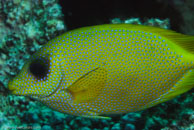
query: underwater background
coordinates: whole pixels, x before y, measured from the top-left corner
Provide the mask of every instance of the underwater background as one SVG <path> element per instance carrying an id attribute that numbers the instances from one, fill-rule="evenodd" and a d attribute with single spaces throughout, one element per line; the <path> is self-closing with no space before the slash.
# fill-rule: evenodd
<path id="1" fill-rule="evenodd" d="M 188 0 L 131 0 L 127 1 L 111 0 L 86 1 L 56 0 L 0 0 L 0 130 L 15 130 L 19 129 L 46 130 L 161 130 L 194 130 L 194 91 L 193 89 L 186 93 L 181 95 L 174 99 L 148 109 L 138 112 L 119 115 L 112 115 L 112 120 L 96 119 L 91 119 L 73 116 L 57 112 L 51 109 L 37 101 L 26 97 L 10 95 L 7 90 L 7 84 L 10 78 L 14 77 L 22 67 L 25 61 L 42 46 L 55 37 L 67 31 L 77 28 L 92 25 L 115 23 L 125 23 L 138 24 L 161 27 L 161 28 L 170 29 L 185 34 L 194 35 L 194 0 Z"/>

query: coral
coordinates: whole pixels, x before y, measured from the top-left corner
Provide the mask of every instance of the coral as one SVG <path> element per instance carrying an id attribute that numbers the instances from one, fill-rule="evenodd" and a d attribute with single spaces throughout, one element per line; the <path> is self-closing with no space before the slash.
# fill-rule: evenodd
<path id="1" fill-rule="evenodd" d="M 170 20 L 168 19 L 160 20 L 162 19 L 154 18 L 148 19 L 143 22 L 138 18 L 131 18 L 122 20 L 119 18 L 114 18 L 109 22 L 116 24 L 122 23 L 131 24 L 138 24 L 152 26 L 158 27 L 166 29 L 169 29 L 170 27 Z"/>

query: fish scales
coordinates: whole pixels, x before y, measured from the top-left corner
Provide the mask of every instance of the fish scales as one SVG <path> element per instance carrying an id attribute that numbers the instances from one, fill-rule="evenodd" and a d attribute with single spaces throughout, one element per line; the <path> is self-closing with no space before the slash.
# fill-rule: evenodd
<path id="1" fill-rule="evenodd" d="M 176 38 L 170 37 L 172 35 L 183 36 L 167 30 L 159 29 L 152 27 L 147 27 L 135 25 L 103 25 L 99 26 L 88 27 L 74 30 L 66 33 L 52 40 L 38 51 L 24 66 L 24 70 L 28 70 L 28 68 L 34 59 L 38 57 L 46 58 L 49 65 L 49 71 L 47 75 L 47 79 L 43 79 L 37 80 L 36 76 L 30 75 L 28 71 L 21 71 L 20 78 L 15 78 L 14 81 L 9 83 L 10 88 L 16 84 L 22 86 L 29 86 L 20 90 L 14 91 L 14 94 L 31 96 L 44 103 L 56 110 L 74 115 L 97 117 L 104 114 L 117 114 L 138 111 L 152 106 L 167 100 L 165 99 L 165 95 L 171 94 L 168 100 L 177 95 L 176 92 L 173 96 L 171 93 L 179 86 L 187 75 L 191 75 L 194 67 L 194 55 L 179 44 L 176 43 Z M 28 83 L 21 81 L 21 77 L 25 77 L 28 79 Z M 190 89 L 193 87 L 185 87 L 185 91 Z M 166 36 L 168 34 L 172 34 L 170 36 Z M 193 85 L 193 82 L 189 84 Z M 161 35 L 165 33 L 166 35 Z"/>

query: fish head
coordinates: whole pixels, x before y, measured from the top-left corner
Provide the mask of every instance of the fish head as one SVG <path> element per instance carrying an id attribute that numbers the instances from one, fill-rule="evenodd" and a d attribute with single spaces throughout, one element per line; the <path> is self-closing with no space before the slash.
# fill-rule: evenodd
<path id="1" fill-rule="evenodd" d="M 54 49 L 51 47 L 47 46 L 42 48 L 31 57 L 24 65 L 20 71 L 14 78 L 10 80 L 8 84 L 8 88 L 11 92 L 12 94 L 17 95 L 28 96 L 36 98 L 40 98 L 49 96 L 50 95 L 55 92 L 61 82 L 63 76 L 61 70 L 60 58 L 56 56 L 57 54 L 58 53 L 54 53 Z"/>

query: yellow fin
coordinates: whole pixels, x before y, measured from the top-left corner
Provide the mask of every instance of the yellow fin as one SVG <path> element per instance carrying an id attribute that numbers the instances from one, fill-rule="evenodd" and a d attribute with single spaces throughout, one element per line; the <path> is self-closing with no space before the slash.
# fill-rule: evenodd
<path id="1" fill-rule="evenodd" d="M 166 93 L 162 95 L 157 99 L 144 106 L 144 107 L 139 110 L 141 110 L 154 106 L 158 104 L 169 100 L 179 95 L 188 91 L 194 87 L 194 70 L 189 70 L 174 86 Z"/>
<path id="2" fill-rule="evenodd" d="M 88 114 L 90 115 L 80 115 L 83 117 L 88 118 L 101 119 L 111 120 L 113 118 L 99 115 L 99 113 L 91 111 L 88 111 Z"/>
<path id="3" fill-rule="evenodd" d="M 105 86 L 107 79 L 107 71 L 103 68 L 99 67 L 89 72 L 81 77 L 76 81 L 69 87 L 67 89 L 69 93 L 73 96 L 73 103 L 78 103 L 87 101 L 91 100 L 100 94 L 102 90 Z"/>
<path id="4" fill-rule="evenodd" d="M 111 120 L 112 118 L 111 117 L 99 116 L 94 116 L 84 115 L 80 117 L 90 118 L 99 119 L 102 119 Z"/>

